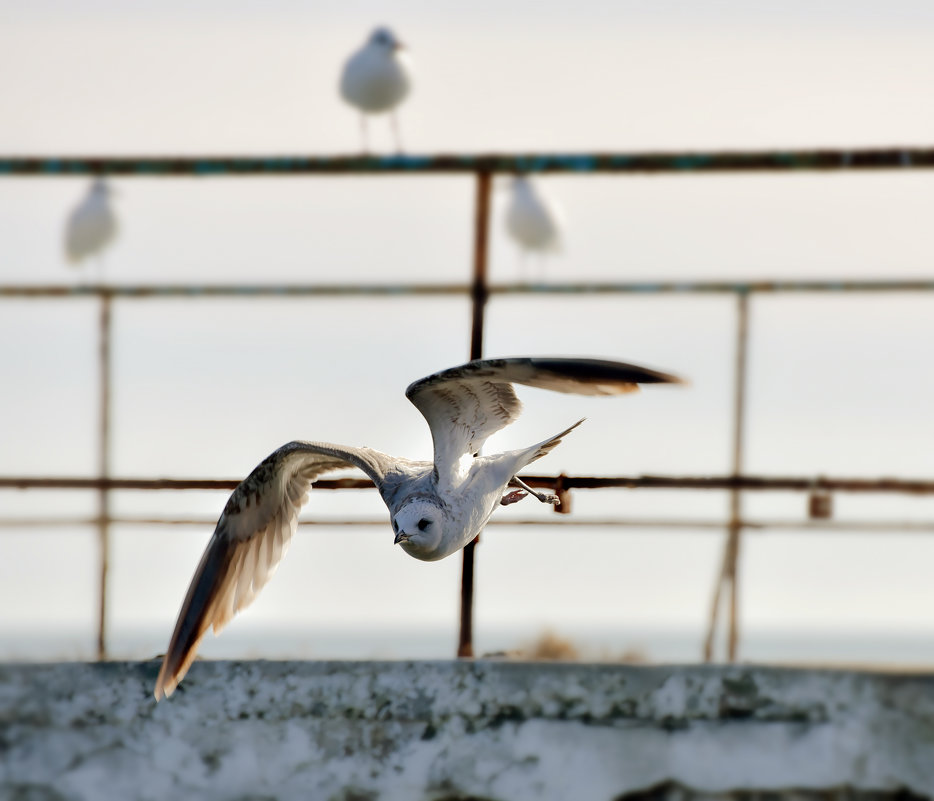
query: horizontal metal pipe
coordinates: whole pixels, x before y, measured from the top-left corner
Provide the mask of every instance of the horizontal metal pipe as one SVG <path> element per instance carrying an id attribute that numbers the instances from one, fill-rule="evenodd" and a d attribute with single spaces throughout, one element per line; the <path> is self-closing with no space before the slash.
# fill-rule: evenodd
<path id="1" fill-rule="evenodd" d="M 585 528 L 614 527 L 629 529 L 708 530 L 722 532 L 727 522 L 723 520 L 703 520 L 644 518 L 608 518 L 596 519 L 549 516 L 541 519 L 524 519 L 492 518 L 486 525 L 525 527 L 529 526 Z M 780 530 L 799 531 L 873 533 L 934 533 L 934 521 L 852 520 L 748 520 L 739 521 L 743 528 L 752 531 Z M 92 527 L 98 524 L 98 517 L 50 518 L 0 518 L 0 529 L 52 529 L 81 526 Z M 216 519 L 175 517 L 157 518 L 120 516 L 108 519 L 112 525 L 143 526 L 187 526 L 203 528 L 214 527 Z M 299 525 L 309 527 L 387 527 L 387 519 L 340 519 L 319 518 L 300 520 Z"/>
<path id="2" fill-rule="evenodd" d="M 555 489 L 559 482 L 564 489 L 669 489 L 775 491 L 807 492 L 817 490 L 857 493 L 898 493 L 923 495 L 934 494 L 934 481 L 917 479 L 879 478 L 785 477 L 743 475 L 711 476 L 571 476 L 523 475 L 521 480 L 534 487 Z M 230 490 L 237 486 L 239 479 L 181 479 L 105 478 L 0 476 L 0 489 L 131 490 Z M 313 484 L 314 489 L 370 489 L 374 486 L 369 479 L 361 478 L 321 479 Z"/>
<path id="3" fill-rule="evenodd" d="M 8 488 L 19 489 L 54 489 L 77 490 L 97 489 L 118 490 L 232 490 L 240 483 L 240 479 L 176 479 L 166 478 L 150 479 L 128 478 L 112 478 L 52 477 L 0 477 L 0 489 Z M 313 483 L 314 488 L 327 490 L 342 489 L 372 489 L 375 485 L 368 479 L 347 478 L 345 479 L 324 479 Z"/>
<path id="4" fill-rule="evenodd" d="M 175 285 L 1 285 L 0 298 L 66 298 L 107 296 L 115 298 L 202 298 L 378 296 L 382 297 L 435 296 L 470 296 L 472 287 L 467 284 L 379 284 Z M 491 284 L 488 288 L 489 295 L 633 294 L 640 295 L 665 294 L 719 294 L 826 293 L 858 292 L 862 293 L 925 292 L 934 291 L 934 279 L 853 280 L 828 280 L 746 281 L 588 282 Z"/>
<path id="5" fill-rule="evenodd" d="M 651 282 L 591 282 L 491 285 L 490 295 L 533 294 L 743 294 L 793 293 L 888 292 L 934 291 L 934 280 L 922 279 L 905 279 L 877 280 L 827 279 L 823 280 L 793 280 L 771 281 L 758 280 L 738 281 L 673 281 Z"/>
<path id="6" fill-rule="evenodd" d="M 108 286 L 78 284 L 74 285 L 10 285 L 0 286 L 0 297 L 31 298 L 63 298 L 107 296 L 121 298 L 186 298 L 191 299 L 216 298 L 289 297 L 318 296 L 324 297 L 345 296 L 356 296 L 469 295 L 470 289 L 469 285 L 449 284 L 357 284 L 335 285 L 145 285 Z"/>
<path id="7" fill-rule="evenodd" d="M 603 477 L 573 476 L 560 478 L 564 487 L 570 489 L 646 488 L 669 489 L 776 491 L 809 491 L 820 490 L 858 493 L 863 492 L 921 494 L 934 494 L 934 481 L 915 479 L 880 478 L 784 477 L 775 477 L 744 475 L 698 477 L 678 476 Z M 555 487 L 558 479 L 548 476 L 522 476 L 524 481 L 534 487 Z"/>
<path id="8" fill-rule="evenodd" d="M 894 147 L 729 151 L 659 152 L 483 154 L 450 154 L 346 155 L 324 156 L 292 154 L 259 156 L 0 156 L 0 176 L 56 176 L 111 175 L 125 177 L 153 177 L 186 176 L 190 177 L 381 174 L 539 173 L 671 173 L 676 174 L 834 170 L 920 169 L 934 167 L 934 147 Z"/>

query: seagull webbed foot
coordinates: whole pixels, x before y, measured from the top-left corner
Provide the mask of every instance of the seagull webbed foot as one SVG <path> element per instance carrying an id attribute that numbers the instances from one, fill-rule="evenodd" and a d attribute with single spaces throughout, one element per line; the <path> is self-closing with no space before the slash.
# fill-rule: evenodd
<path id="1" fill-rule="evenodd" d="M 510 483 L 518 486 L 523 490 L 534 497 L 541 502 L 558 506 L 560 505 L 560 500 L 556 495 L 543 493 L 536 491 L 516 476 L 514 476 Z"/>
<path id="2" fill-rule="evenodd" d="M 506 506 L 520 501 L 529 494 L 524 490 L 520 489 L 519 490 L 515 490 L 508 493 L 503 496 L 500 502 L 501 505 Z"/>

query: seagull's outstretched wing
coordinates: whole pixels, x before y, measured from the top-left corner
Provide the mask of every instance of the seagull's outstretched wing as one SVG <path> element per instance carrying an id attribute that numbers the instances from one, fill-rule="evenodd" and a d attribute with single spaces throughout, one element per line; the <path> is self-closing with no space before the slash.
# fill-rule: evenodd
<path id="1" fill-rule="evenodd" d="M 154 692 L 156 699 L 169 696 L 184 676 L 194 658 L 198 644 L 209 628 L 213 627 L 215 634 L 240 610 L 248 605 L 273 574 L 296 529 L 298 516 L 312 481 L 323 473 L 349 467 L 360 468 L 379 486 L 386 472 L 388 456 L 367 448 L 352 448 L 323 443 L 295 441 L 283 446 L 266 458 L 232 493 L 192 579 L 159 673 Z"/>
<path id="2" fill-rule="evenodd" d="M 677 377 L 634 365 L 604 360 L 565 358 L 505 358 L 474 361 L 436 373 L 413 383 L 406 389 L 406 395 L 425 417 L 432 432 L 435 465 L 442 479 L 452 471 L 464 455 L 477 453 L 489 436 L 517 419 L 521 410 L 521 404 L 511 384 L 517 383 L 560 392 L 588 395 L 612 395 L 635 391 L 640 383 L 681 383 Z"/>

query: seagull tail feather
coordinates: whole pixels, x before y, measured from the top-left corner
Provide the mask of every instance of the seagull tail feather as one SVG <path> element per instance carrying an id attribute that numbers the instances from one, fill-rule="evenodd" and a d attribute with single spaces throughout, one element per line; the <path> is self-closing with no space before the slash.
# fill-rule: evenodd
<path id="1" fill-rule="evenodd" d="M 550 438 L 527 449 L 527 453 L 529 457 L 522 466 L 526 465 L 541 458 L 552 451 L 561 442 L 564 437 L 583 423 L 586 418 L 582 418 L 570 427 Z"/>

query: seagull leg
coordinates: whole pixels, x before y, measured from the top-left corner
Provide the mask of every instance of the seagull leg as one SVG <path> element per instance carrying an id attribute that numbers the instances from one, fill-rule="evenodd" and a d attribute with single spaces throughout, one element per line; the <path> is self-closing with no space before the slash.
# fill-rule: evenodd
<path id="1" fill-rule="evenodd" d="M 541 502 L 556 505 L 560 505 L 560 499 L 555 495 L 540 493 L 532 488 L 516 476 L 514 476 L 510 483 L 518 486 Z"/>
<path id="2" fill-rule="evenodd" d="M 363 155 L 369 155 L 368 132 L 368 128 L 366 115 L 361 113 L 360 118 L 360 125 L 363 148 Z"/>
<path id="3" fill-rule="evenodd" d="M 403 150 L 400 128 L 395 110 L 390 113 L 390 119 L 396 145 L 397 153 L 402 154 Z"/>

